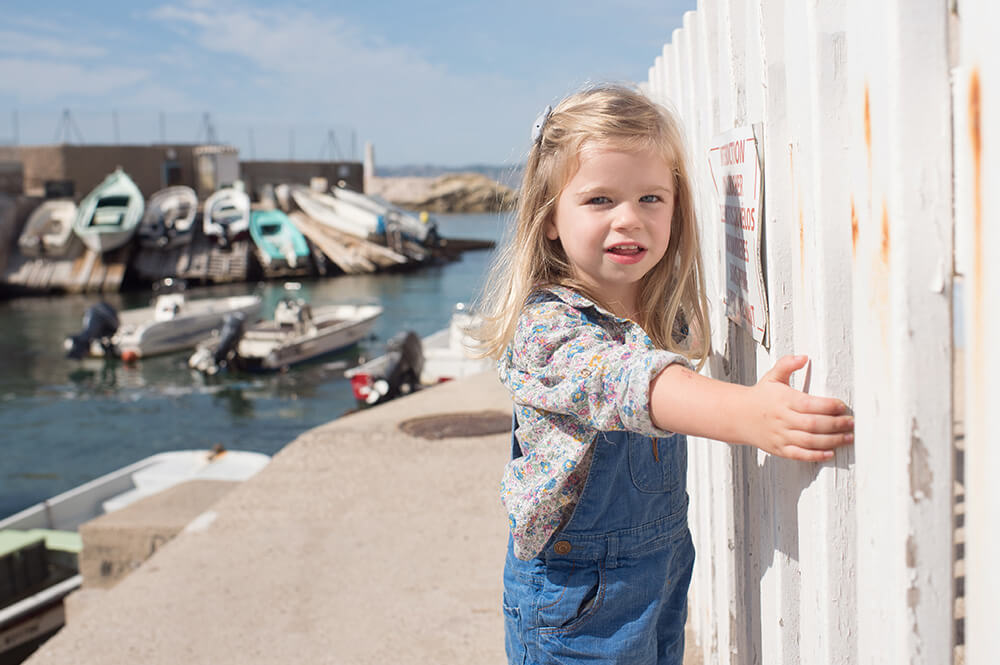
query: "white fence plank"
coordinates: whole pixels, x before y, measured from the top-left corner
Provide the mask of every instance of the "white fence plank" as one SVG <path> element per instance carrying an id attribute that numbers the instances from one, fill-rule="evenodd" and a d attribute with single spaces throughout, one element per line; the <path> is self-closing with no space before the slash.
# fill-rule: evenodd
<path id="1" fill-rule="evenodd" d="M 952 655 L 951 531 L 950 274 L 952 255 L 950 97 L 948 78 L 947 4 L 942 0 L 879 3 L 857 0 L 802 3 L 792 0 L 701 0 L 650 73 L 668 78 L 653 97 L 674 105 L 687 127 L 697 178 L 703 183 L 699 207 L 715 349 L 710 374 L 750 383 L 786 352 L 806 352 L 813 358 L 809 392 L 837 395 L 855 406 L 858 445 L 823 465 L 798 464 L 706 441 L 691 441 L 692 527 L 699 553 L 691 596 L 692 619 L 707 663 L 948 663 Z M 771 321 L 770 350 L 754 347 L 723 315 L 722 234 L 716 205 L 701 159 L 716 133 L 759 121 L 763 129 L 766 275 Z M 963 49 L 963 58 L 982 69 L 983 52 L 997 41 L 984 36 L 981 44 Z M 997 395 L 983 377 L 969 394 Z M 985 316 L 970 307 L 970 329 Z M 981 551 L 998 556 L 995 536 Z M 979 0 L 974 12 L 996 12 Z M 996 470 L 998 459 L 978 451 Z M 997 497 L 982 490 L 996 512 Z M 981 201 L 968 210 L 982 217 Z M 979 294 L 993 284 L 982 278 Z M 967 226 L 984 234 L 974 218 Z"/>
<path id="2" fill-rule="evenodd" d="M 992 0 L 964 0 L 958 7 L 961 24 L 961 85 L 956 85 L 955 108 L 955 172 L 967 178 L 956 183 L 957 239 L 967 250 L 964 266 L 964 297 L 965 457 L 965 656 L 967 665 L 985 665 L 995 663 L 1000 652 L 1000 623 L 997 619 L 997 599 L 1000 595 L 1000 535 L 996 529 L 1000 512 L 1000 484 L 993 476 L 1000 468 L 1000 448 L 997 444 L 1000 420 L 1000 349 L 995 341 L 1000 322 L 996 304 L 1000 298 L 1000 205 L 995 196 L 1000 180 L 1000 160 L 990 147 L 1000 140 L 1000 50 L 995 27 L 1000 21 L 1000 6 Z"/>

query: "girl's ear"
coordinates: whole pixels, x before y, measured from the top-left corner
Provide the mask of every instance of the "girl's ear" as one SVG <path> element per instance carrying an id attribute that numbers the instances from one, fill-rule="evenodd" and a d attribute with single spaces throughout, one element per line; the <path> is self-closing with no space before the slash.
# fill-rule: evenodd
<path id="1" fill-rule="evenodd" d="M 554 222 L 554 220 L 550 219 L 545 224 L 545 233 L 546 237 L 550 240 L 557 240 L 559 237 L 558 230 Z"/>

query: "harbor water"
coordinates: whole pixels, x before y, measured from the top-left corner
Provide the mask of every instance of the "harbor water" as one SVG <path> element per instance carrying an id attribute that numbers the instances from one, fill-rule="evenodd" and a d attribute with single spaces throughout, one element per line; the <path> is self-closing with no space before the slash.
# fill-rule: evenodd
<path id="1" fill-rule="evenodd" d="M 71 360 L 64 357 L 63 338 L 80 330 L 84 311 L 102 297 L 95 295 L 37 297 L 0 301 L 0 464 L 0 518 L 146 456 L 167 450 L 209 448 L 215 445 L 274 454 L 301 433 L 358 408 L 343 372 L 361 359 L 381 353 L 387 340 L 398 331 L 412 330 L 422 337 L 447 326 L 455 303 L 475 300 L 493 251 L 469 251 L 457 261 L 408 272 L 334 277 L 286 284 L 279 282 L 189 288 L 189 298 L 256 293 L 263 297 L 263 313 L 268 315 L 283 297 L 293 294 L 317 305 L 339 302 L 375 302 L 385 307 L 372 337 L 353 351 L 294 367 L 283 373 L 203 377 L 186 366 L 191 351 L 144 359 L 133 365 L 99 359 Z M 443 237 L 501 240 L 504 214 L 461 215 L 437 215 Z M 148 305 L 151 293 L 111 294 L 103 298 L 118 309 Z"/>

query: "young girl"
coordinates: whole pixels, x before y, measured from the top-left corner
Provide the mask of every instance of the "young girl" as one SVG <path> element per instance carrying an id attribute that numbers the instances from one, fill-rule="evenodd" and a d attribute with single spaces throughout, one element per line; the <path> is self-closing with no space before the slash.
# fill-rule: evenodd
<path id="1" fill-rule="evenodd" d="M 514 403 L 513 452 L 501 485 L 511 533 L 504 575 L 504 606 L 507 656 L 511 663 L 682 663 L 687 591 L 695 558 L 687 521 L 686 434 L 759 447 L 769 453 L 812 462 L 830 459 L 833 448 L 852 442 L 853 420 L 840 400 L 809 396 L 788 387 L 790 374 L 805 365 L 805 357 L 785 357 L 753 387 L 728 384 L 696 374 L 708 355 L 710 337 L 693 200 L 678 123 L 661 107 L 631 89 L 607 85 L 575 94 L 538 118 L 524 175 L 514 234 L 494 268 L 484 298 L 485 324 L 480 333 L 486 353 L 498 358 L 500 378 L 512 393 Z"/>

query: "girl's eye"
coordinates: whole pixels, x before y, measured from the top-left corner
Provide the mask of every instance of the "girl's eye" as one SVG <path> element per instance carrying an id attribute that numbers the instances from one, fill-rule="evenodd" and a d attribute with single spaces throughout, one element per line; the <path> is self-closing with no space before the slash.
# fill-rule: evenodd
<path id="1" fill-rule="evenodd" d="M 587 205 L 602 205 L 610 203 L 610 199 L 605 196 L 596 196 L 587 200 Z"/>
<path id="2" fill-rule="evenodd" d="M 662 200 L 658 195 L 654 195 L 650 194 L 651 195 L 646 195 L 640 198 L 640 202 L 649 203 L 654 203 Z"/>

